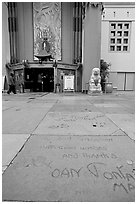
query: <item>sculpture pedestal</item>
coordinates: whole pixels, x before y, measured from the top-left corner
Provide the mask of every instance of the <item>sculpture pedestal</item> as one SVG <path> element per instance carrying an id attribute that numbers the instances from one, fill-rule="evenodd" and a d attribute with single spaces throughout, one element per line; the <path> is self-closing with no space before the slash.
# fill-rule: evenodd
<path id="1" fill-rule="evenodd" d="M 101 86 L 99 85 L 100 86 L 92 85 L 94 86 L 89 86 L 88 94 L 91 95 L 101 95 L 102 93 Z"/>
<path id="2" fill-rule="evenodd" d="M 98 95 L 102 94 L 101 86 L 100 81 L 101 83 L 100 70 L 99 68 L 93 68 L 91 78 L 90 76 L 89 85 L 88 94 L 91 95 Z"/>

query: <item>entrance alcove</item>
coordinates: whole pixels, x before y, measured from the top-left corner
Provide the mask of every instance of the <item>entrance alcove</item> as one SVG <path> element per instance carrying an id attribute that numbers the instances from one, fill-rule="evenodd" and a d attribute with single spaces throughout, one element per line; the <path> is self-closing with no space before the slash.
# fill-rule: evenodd
<path id="1" fill-rule="evenodd" d="M 59 85 L 59 92 L 63 92 L 64 86 L 64 76 L 74 75 L 74 91 L 76 91 L 76 92 L 80 90 L 80 85 L 78 81 L 81 70 L 77 65 L 68 64 L 60 62 L 57 65 L 57 67 L 54 67 L 53 62 L 44 62 L 41 64 L 36 61 L 37 62 L 29 62 L 28 60 L 27 65 L 27 66 L 20 63 L 12 65 L 11 68 L 13 71 L 15 75 L 16 85 L 17 90 L 21 89 L 20 88 L 19 86 L 21 78 L 20 79 L 21 74 L 23 76 L 23 80 L 25 91 L 44 92 L 56 92 L 56 88 L 58 83 Z"/>

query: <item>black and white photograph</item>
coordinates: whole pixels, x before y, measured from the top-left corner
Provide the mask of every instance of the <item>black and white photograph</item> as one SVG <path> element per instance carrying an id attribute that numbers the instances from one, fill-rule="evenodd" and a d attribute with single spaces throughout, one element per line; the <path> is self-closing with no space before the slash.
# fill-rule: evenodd
<path id="1" fill-rule="evenodd" d="M 2 16 L 1 23 L 1 38 L 2 42 L 1 63 L 2 92 L 1 96 L 2 108 L 2 140 L 2 202 L 109 202 L 135 202 L 135 46 L 135 1 L 120 1 L 84 2 L 78 1 L 74 2 L 60 1 L 56 2 L 52 1 L 35 2 L 25 1 L 7 2 L 1 1 Z"/>

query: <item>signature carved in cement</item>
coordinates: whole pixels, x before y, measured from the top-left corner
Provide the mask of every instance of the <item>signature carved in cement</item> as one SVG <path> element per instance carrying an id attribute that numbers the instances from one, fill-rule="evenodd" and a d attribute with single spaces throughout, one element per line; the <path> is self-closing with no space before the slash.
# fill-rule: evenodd
<path id="1" fill-rule="evenodd" d="M 59 179 L 64 178 L 66 179 L 81 178 L 86 171 L 86 173 L 89 177 L 89 179 L 98 179 L 102 178 L 112 183 L 112 190 L 115 192 L 120 190 L 121 189 L 126 193 L 128 194 L 129 193 L 135 189 L 134 180 L 135 182 L 135 176 L 134 172 L 132 168 L 128 172 L 124 165 L 117 166 L 113 169 L 109 170 L 105 167 L 108 166 L 104 163 L 98 162 L 91 162 L 93 163 L 89 163 L 85 166 L 81 166 L 80 168 L 67 168 L 67 167 L 60 169 L 62 168 L 55 168 L 51 173 L 52 178 Z"/>

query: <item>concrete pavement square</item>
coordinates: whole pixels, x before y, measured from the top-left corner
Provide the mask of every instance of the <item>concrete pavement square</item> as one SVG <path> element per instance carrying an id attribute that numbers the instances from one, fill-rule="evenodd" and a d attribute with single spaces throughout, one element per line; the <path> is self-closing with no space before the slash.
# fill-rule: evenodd
<path id="1" fill-rule="evenodd" d="M 13 159 L 18 153 L 26 141 L 29 137 L 31 135 L 27 134 L 3 134 L 2 137 L 2 170 L 4 171 Z"/>
<path id="2" fill-rule="evenodd" d="M 66 103 L 62 104 L 59 103 L 55 105 L 50 109 L 50 112 L 73 112 L 71 113 L 76 112 L 97 112 L 98 110 L 94 105 L 88 104 L 73 104 L 75 105 L 69 104 L 64 104 Z"/>
<path id="3" fill-rule="evenodd" d="M 33 132 L 33 131 L 39 123 L 43 118 L 45 115 L 47 111 L 48 113 L 49 108 L 44 111 L 42 110 L 44 109 L 34 109 L 36 110 L 32 109 L 34 108 L 26 109 L 19 107 L 14 107 L 16 108 L 9 109 L 9 110 L 4 112 L 2 119 L 3 123 L 2 124 L 2 132 L 5 134 L 9 134 L 16 133 L 21 134 L 19 133 L 28 134 Z M 7 122 L 4 122 L 5 121 Z"/>
<path id="4" fill-rule="evenodd" d="M 115 114 L 126 114 L 127 112 L 127 108 L 122 106 L 122 105 L 114 103 L 115 104 L 111 103 L 104 103 L 100 104 L 95 104 L 95 107 L 99 109 L 97 110 L 101 110 L 104 114 L 110 114 L 108 113 Z"/>
<path id="5" fill-rule="evenodd" d="M 119 125 L 120 123 L 121 130 L 123 130 L 131 139 L 135 139 L 135 116 L 132 114 L 107 114 L 107 117 L 111 119 L 116 125 Z"/>
<path id="6" fill-rule="evenodd" d="M 135 177 L 134 156 L 134 143 L 128 136 L 100 136 L 58 136 L 53 135 L 49 136 L 45 135 L 33 135 L 15 159 L 13 163 L 3 174 L 3 201 L 49 201 L 80 202 L 85 201 L 96 202 L 133 202 L 135 199 L 135 185 L 134 181 Z"/>
<path id="7" fill-rule="evenodd" d="M 135 168 L 134 163 L 135 151 L 134 141 L 135 135 L 134 129 L 135 123 L 134 112 L 134 92 L 124 92 L 120 94 L 113 93 L 100 96 L 90 96 L 86 94 L 57 94 L 51 93 L 47 95 L 31 93 L 4 96 L 3 101 L 3 114 L 2 118 L 3 122 L 3 171 L 3 201 L 39 201 L 37 202 L 46 201 L 69 201 L 107 202 L 133 202 L 135 199 Z"/>
<path id="8" fill-rule="evenodd" d="M 124 135 L 124 131 L 123 133 L 118 126 L 117 126 L 103 114 L 100 112 L 66 112 L 68 113 L 62 112 L 49 112 L 37 128 L 33 133 L 36 134 L 43 134 L 47 133 L 53 135 L 51 134 L 70 135 Z"/>

